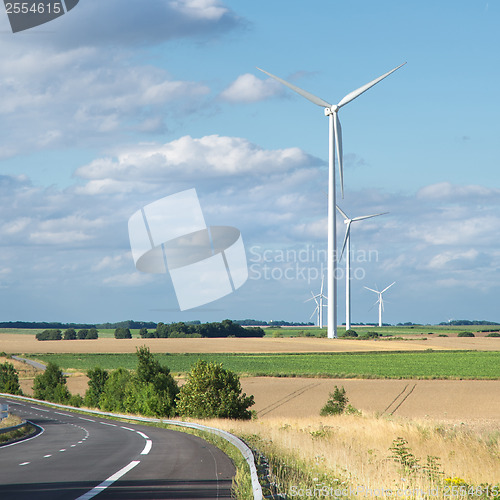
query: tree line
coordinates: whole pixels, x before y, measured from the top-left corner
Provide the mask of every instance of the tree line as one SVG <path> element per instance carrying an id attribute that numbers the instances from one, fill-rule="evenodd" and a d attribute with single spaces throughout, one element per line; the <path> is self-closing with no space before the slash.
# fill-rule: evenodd
<path id="1" fill-rule="evenodd" d="M 160 322 L 154 331 L 150 331 L 146 328 L 141 329 L 139 333 L 142 338 L 209 338 L 232 337 L 240 338 L 259 337 L 264 337 L 265 333 L 263 329 L 259 327 L 254 327 L 244 328 L 239 324 L 228 319 L 226 319 L 221 322 L 216 322 L 199 324 L 182 322 L 167 324 Z"/>
<path id="2" fill-rule="evenodd" d="M 35 336 L 36 339 L 40 341 L 53 340 L 85 340 L 98 339 L 98 330 L 95 328 L 85 329 L 81 329 L 77 332 L 74 328 L 69 328 L 63 332 L 59 329 L 48 329 L 38 333 Z"/>
<path id="3" fill-rule="evenodd" d="M 49 362 L 44 372 L 35 377 L 33 388 L 34 398 L 79 407 L 84 406 L 112 412 L 141 414 L 146 416 L 163 417 L 227 418 L 246 419 L 252 418 L 252 413 L 249 409 L 254 403 L 254 397 L 243 394 L 238 376 L 234 372 L 224 369 L 221 364 L 199 360 L 191 369 L 183 386 L 179 388 L 168 367 L 161 364 L 145 345 L 136 350 L 138 361 L 136 370 L 132 373 L 123 368 L 109 371 L 96 367 L 87 371 L 88 388 L 83 398 L 79 395 L 72 395 L 67 387 L 66 378 L 62 371 L 55 363 Z M 22 395 L 16 369 L 9 362 L 0 365 L 0 392 Z"/>

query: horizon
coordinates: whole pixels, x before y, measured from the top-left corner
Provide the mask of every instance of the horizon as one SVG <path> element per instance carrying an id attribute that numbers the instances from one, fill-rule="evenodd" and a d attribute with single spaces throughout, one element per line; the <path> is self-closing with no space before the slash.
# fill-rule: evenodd
<path id="1" fill-rule="evenodd" d="M 286 317 L 291 322 L 308 322 L 314 307 L 306 300 L 318 292 L 326 266 L 327 227 L 328 129 L 323 110 L 257 70 L 258 66 L 332 103 L 345 95 L 403 62 L 407 64 L 341 110 L 344 157 L 344 198 L 336 201 L 349 218 L 389 211 L 385 216 L 352 225 L 352 323 L 376 323 L 375 297 L 362 287 L 381 288 L 397 282 L 384 296 L 383 321 L 394 325 L 412 317 L 416 324 L 437 324 L 443 318 L 497 316 L 500 287 L 500 179 L 498 175 L 497 96 L 500 5 L 467 1 L 412 6 L 386 1 L 357 0 L 343 5 L 321 0 L 310 10 L 301 2 L 288 2 L 286 7 L 258 0 L 247 4 L 231 0 L 128 2 L 126 11 L 119 0 L 86 0 L 66 15 L 24 32 L 12 33 L 6 11 L 0 12 L 2 87 L 0 158 L 0 298 L 5 321 L 59 318 L 82 323 L 90 313 L 101 322 L 126 315 L 176 321 L 220 321 L 226 317 Z M 136 270 L 129 237 L 129 219 L 154 202 L 195 188 L 204 227 L 237 228 L 246 252 L 249 278 L 238 288 L 232 280 L 213 302 L 181 312 L 172 275 L 143 273 Z M 338 323 L 345 321 L 345 281 L 338 279 Z M 336 229 L 339 247 L 346 227 L 339 216 Z M 324 19 L 336 20 L 325 44 Z M 339 279 L 345 270 L 345 259 L 339 262 Z"/>

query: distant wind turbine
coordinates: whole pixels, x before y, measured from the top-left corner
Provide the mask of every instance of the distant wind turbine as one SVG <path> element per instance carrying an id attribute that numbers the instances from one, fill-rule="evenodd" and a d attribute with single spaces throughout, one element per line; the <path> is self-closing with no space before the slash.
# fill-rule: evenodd
<path id="1" fill-rule="evenodd" d="M 325 115 L 329 117 L 329 171 L 328 194 L 328 283 L 327 291 L 328 299 L 328 338 L 337 338 L 337 291 L 336 282 L 337 276 L 336 233 L 336 213 L 335 209 L 336 203 L 335 176 L 334 168 L 335 164 L 335 156 L 334 141 L 337 152 L 342 198 L 343 196 L 343 167 L 342 134 L 338 111 L 344 106 L 365 92 L 405 64 L 404 63 L 397 67 L 348 94 L 337 104 L 333 105 L 322 99 L 268 72 L 258 68 L 261 71 L 315 104 L 324 108 Z"/>
<path id="2" fill-rule="evenodd" d="M 340 260 L 346 249 L 346 331 L 351 328 L 351 293 L 350 289 L 351 275 L 350 261 L 351 257 L 350 244 L 350 231 L 352 222 L 359 221 L 387 214 L 388 212 L 378 214 L 355 217 L 351 219 L 342 211 L 337 204 L 337 209 L 344 218 L 344 222 L 347 226 L 341 253 Z"/>
<path id="3" fill-rule="evenodd" d="M 385 292 L 397 282 L 393 282 L 392 284 L 388 286 L 383 290 L 382 291 L 374 290 L 365 286 L 364 288 L 378 294 L 380 296 L 379 297 L 375 304 L 377 304 L 378 302 L 379 308 L 379 327 L 382 327 L 382 311 L 384 310 L 382 293 L 383 294 Z"/>
<path id="4" fill-rule="evenodd" d="M 305 303 L 313 299 L 316 303 L 316 307 L 312 314 L 311 314 L 310 318 L 312 318 L 315 313 L 317 313 L 317 324 L 319 328 L 323 328 L 323 307 L 325 307 L 325 303 L 324 305 L 322 300 L 327 298 L 323 293 L 323 277 L 322 277 L 320 293 L 316 295 L 311 291 L 312 298 L 306 300 Z"/>

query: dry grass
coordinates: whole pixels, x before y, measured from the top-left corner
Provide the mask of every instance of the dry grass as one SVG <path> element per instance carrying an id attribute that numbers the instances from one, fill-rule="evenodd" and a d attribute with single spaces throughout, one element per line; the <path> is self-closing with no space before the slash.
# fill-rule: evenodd
<path id="1" fill-rule="evenodd" d="M 380 489 L 407 487 L 409 482 L 402 480 L 402 474 L 392 459 L 390 449 L 394 439 L 401 437 L 407 440 L 411 452 L 425 464 L 426 456 L 437 456 L 446 477 L 460 477 L 469 484 L 496 483 L 500 482 L 500 437 L 497 426 L 477 426 L 413 420 L 377 418 L 373 416 L 343 416 L 333 417 L 283 418 L 258 420 L 249 422 L 214 420 L 203 422 L 209 425 L 227 430 L 243 436 L 259 435 L 264 453 L 276 454 L 286 457 L 291 455 L 306 462 L 308 468 L 346 482 L 353 487 Z M 414 486 L 428 489 L 429 483 L 423 478 L 415 481 Z"/>
<path id="2" fill-rule="evenodd" d="M 104 338 L 96 340 L 62 341 L 37 341 L 33 335 L 8 334 L 0 333 L 0 350 L 10 354 L 27 353 L 135 353 L 137 347 L 145 345 L 154 353 L 224 353 L 228 352 L 257 353 L 353 352 L 413 350 L 420 351 L 428 349 L 443 350 L 499 350 L 500 342 L 495 338 L 461 338 L 451 337 L 445 338 L 437 337 L 426 340 L 418 339 L 402 341 L 322 339 L 305 337 L 287 338 L 259 338 L 173 339 L 124 339 Z"/>
<path id="3" fill-rule="evenodd" d="M 6 418 L 0 421 L 0 428 L 3 428 L 10 427 L 18 425 L 22 422 L 21 418 L 15 415 L 9 414 Z"/>

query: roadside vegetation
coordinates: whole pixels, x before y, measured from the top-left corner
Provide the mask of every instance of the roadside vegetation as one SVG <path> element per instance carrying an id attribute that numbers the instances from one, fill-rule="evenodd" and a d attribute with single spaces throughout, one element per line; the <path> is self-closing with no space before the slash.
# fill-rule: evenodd
<path id="1" fill-rule="evenodd" d="M 268 461 L 270 485 L 265 494 L 280 494 L 299 499 L 318 497 L 320 491 L 329 492 L 322 497 L 340 498 L 421 498 L 416 491 L 428 492 L 433 488 L 433 494 L 426 494 L 427 498 L 459 498 L 500 499 L 500 434 L 495 426 L 482 428 L 461 424 L 447 424 L 365 415 L 344 415 L 300 419 L 284 418 L 246 421 L 211 420 L 203 423 L 237 434 Z M 383 489 L 401 493 L 389 495 L 381 493 Z M 352 494 L 334 493 L 345 489 Z"/>

